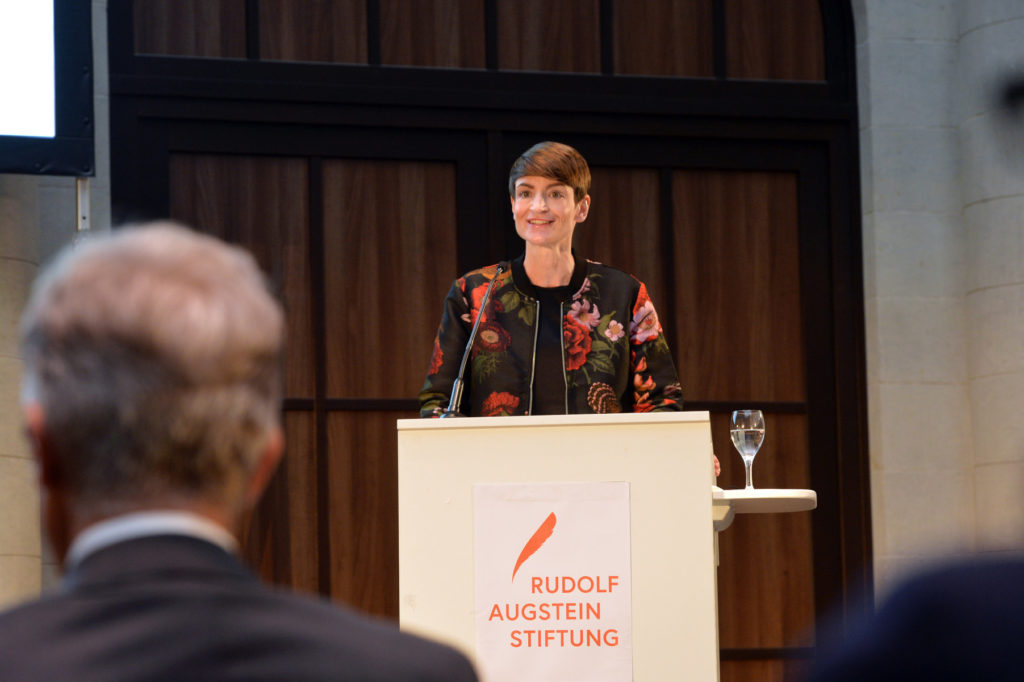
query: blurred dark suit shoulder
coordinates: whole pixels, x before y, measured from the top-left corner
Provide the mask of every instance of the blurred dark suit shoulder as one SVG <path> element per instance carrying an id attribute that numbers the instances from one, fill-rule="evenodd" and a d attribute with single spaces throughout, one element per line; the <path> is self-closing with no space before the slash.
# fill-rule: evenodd
<path id="1" fill-rule="evenodd" d="M 930 570 L 906 582 L 895 590 L 873 617 L 864 620 L 843 643 L 833 647 L 825 646 L 811 679 L 815 682 L 946 680 L 950 681 L 995 682 L 1024 680 L 1024 666 L 1017 654 L 1024 637 L 1024 558 L 1010 558 L 961 561 Z"/>
<path id="2" fill-rule="evenodd" d="M 375 620 L 321 600 L 296 595 L 264 585 L 236 559 L 214 544 L 185 536 L 156 536 L 118 543 L 89 556 L 64 579 L 61 591 L 0 615 L 0 678 L 5 682 L 52 680 L 100 681 L 203 680 L 471 681 L 477 679 L 467 659 L 450 648 L 402 633 L 392 624 Z"/>

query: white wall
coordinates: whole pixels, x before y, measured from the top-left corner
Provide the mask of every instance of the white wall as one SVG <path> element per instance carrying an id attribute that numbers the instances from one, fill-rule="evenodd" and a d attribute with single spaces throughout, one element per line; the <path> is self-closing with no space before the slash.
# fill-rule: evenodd
<path id="1" fill-rule="evenodd" d="M 74 178 L 46 176 L 0 175 L 0 607 L 33 596 L 55 579 L 57 567 L 41 541 L 38 498 L 34 467 L 22 435 L 18 403 L 21 363 L 17 346 L 17 326 L 31 283 L 43 262 L 74 237 L 76 226 L 76 191 Z M 91 226 L 93 230 L 110 229 L 109 134 L 108 81 L 106 27 L 106 0 L 93 0 L 94 103 L 96 174 L 90 181 Z"/>
<path id="2" fill-rule="evenodd" d="M 961 1 L 959 8 L 959 44 L 957 116 L 962 157 L 960 194 L 966 245 L 967 278 L 965 292 L 968 350 L 967 361 L 973 432 L 976 534 L 979 546 L 987 551 L 1010 551 L 1024 547 L 1024 421 L 1019 414 L 1024 398 L 1024 115 L 1011 122 L 999 106 L 999 86 L 1008 77 L 1024 78 L 1024 4 L 1016 0 Z"/>
<path id="3" fill-rule="evenodd" d="M 36 179 L 24 176 L 0 176 L 0 606 L 36 593 L 40 589 L 41 541 L 34 467 L 20 430 L 18 391 L 22 363 L 18 352 L 17 323 L 30 286 L 38 268 L 38 248 L 33 234 L 22 227 L 37 224 Z"/>
<path id="4" fill-rule="evenodd" d="M 1001 550 L 1021 546 L 1024 451 L 1014 433 L 1024 429 L 1009 419 L 1016 404 L 1024 401 L 1024 243 L 1021 237 L 1024 169 L 1010 167 L 996 142 L 995 81 L 1005 76 L 1005 63 L 1024 64 L 1024 5 L 1017 0 L 920 0 L 896 3 L 885 0 L 854 0 L 861 137 L 866 328 L 872 505 L 876 582 L 880 594 L 905 572 L 952 553 Z"/>

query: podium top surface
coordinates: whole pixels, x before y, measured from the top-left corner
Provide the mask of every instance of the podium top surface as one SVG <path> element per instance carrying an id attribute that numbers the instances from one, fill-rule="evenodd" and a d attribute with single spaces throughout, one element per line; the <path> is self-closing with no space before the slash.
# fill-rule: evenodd
<path id="1" fill-rule="evenodd" d="M 777 513 L 813 510 L 817 505 L 817 496 L 815 490 L 799 489 L 760 489 L 746 490 L 742 489 L 728 490 L 713 487 L 712 494 L 712 505 L 723 504 L 729 504 L 735 513 Z"/>
<path id="2" fill-rule="evenodd" d="M 398 431 L 440 429 L 454 429 L 563 426 L 578 425 L 608 425 L 617 424 L 626 425 L 705 422 L 709 421 L 709 413 L 705 411 L 691 411 L 687 412 L 659 412 L 637 413 L 515 416 L 483 417 L 472 417 L 433 419 L 418 418 L 397 420 Z"/>

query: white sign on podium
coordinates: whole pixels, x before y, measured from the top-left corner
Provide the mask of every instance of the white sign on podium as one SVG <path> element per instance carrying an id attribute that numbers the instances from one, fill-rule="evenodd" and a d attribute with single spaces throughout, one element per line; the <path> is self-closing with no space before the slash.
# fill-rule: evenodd
<path id="1" fill-rule="evenodd" d="M 482 674 L 489 682 L 560 682 L 577 679 L 593 682 L 630 682 L 632 678 L 632 647 L 629 484 L 624 482 L 480 484 L 474 485 L 475 505 L 476 659 Z"/>

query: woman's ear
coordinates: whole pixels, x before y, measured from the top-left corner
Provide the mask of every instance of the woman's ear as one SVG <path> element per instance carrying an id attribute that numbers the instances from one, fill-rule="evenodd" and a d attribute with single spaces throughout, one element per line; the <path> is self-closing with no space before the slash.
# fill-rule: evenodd
<path id="1" fill-rule="evenodd" d="M 576 222 L 578 223 L 583 222 L 588 217 L 591 199 L 589 195 L 586 195 L 579 204 L 577 210 Z"/>

